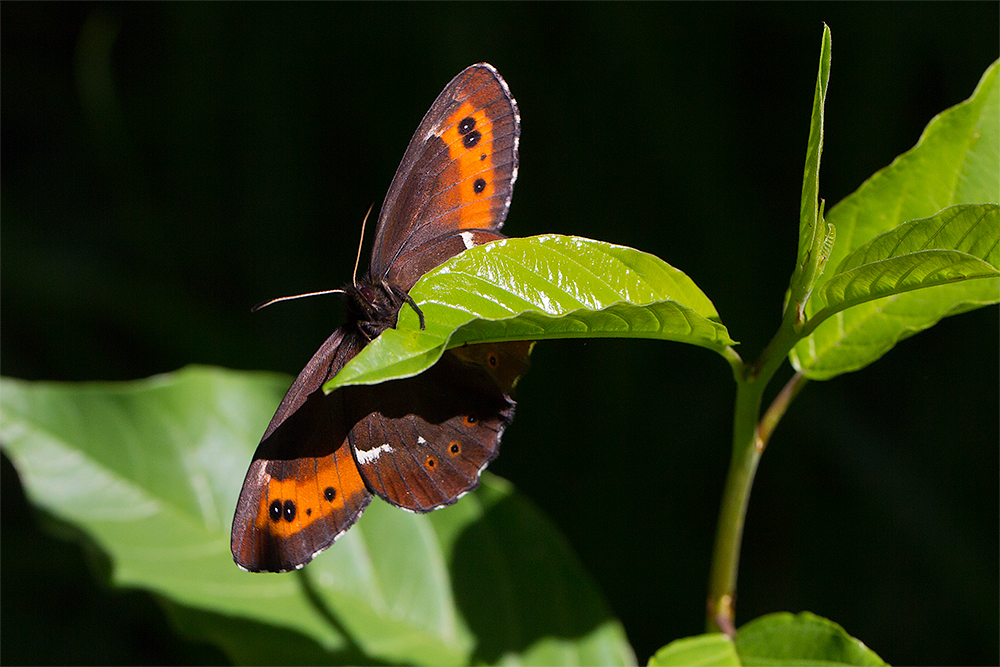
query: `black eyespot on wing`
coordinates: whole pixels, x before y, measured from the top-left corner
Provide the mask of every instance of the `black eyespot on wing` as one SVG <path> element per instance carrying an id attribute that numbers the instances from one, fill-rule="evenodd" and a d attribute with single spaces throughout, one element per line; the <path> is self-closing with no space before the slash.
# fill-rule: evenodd
<path id="1" fill-rule="evenodd" d="M 295 517 L 296 511 L 295 503 L 290 500 L 286 500 L 284 503 L 282 508 L 283 510 L 284 519 L 289 522 L 293 521 Z"/>
<path id="2" fill-rule="evenodd" d="M 477 130 L 473 130 L 467 134 L 463 138 L 463 144 L 466 149 L 470 149 L 477 145 L 482 137 L 481 133 Z"/>
<path id="3" fill-rule="evenodd" d="M 483 178 L 479 178 L 474 182 L 473 187 L 475 193 L 478 194 L 484 190 L 486 186 L 486 182 Z"/>
<path id="4" fill-rule="evenodd" d="M 324 490 L 324 497 L 328 502 L 332 502 L 336 496 L 336 490 L 332 487 L 326 487 Z"/>
<path id="5" fill-rule="evenodd" d="M 458 133 L 463 136 L 467 134 L 475 128 L 476 122 L 474 118 L 470 117 L 466 117 L 461 121 L 459 122 L 458 129 Z"/>
<path id="6" fill-rule="evenodd" d="M 270 520 L 275 521 L 280 521 L 282 514 L 282 504 L 280 500 L 274 500 L 269 506 L 269 516 Z"/>

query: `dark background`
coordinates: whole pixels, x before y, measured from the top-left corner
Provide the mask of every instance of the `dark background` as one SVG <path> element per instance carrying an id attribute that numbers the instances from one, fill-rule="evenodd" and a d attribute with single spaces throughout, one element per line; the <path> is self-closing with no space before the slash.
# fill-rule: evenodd
<path id="1" fill-rule="evenodd" d="M 196 363 L 296 373 L 344 315 L 338 298 L 317 298 L 250 314 L 249 306 L 268 297 L 341 285 L 349 279 L 362 215 L 380 202 L 411 134 L 437 93 L 463 67 L 485 59 L 502 72 L 522 110 L 521 170 L 505 232 L 519 237 L 551 231 L 593 237 L 650 251 L 688 273 L 713 300 L 745 359 L 754 359 L 775 329 L 795 254 L 798 202 L 823 20 L 831 26 L 834 46 L 820 193 L 832 205 L 914 143 L 931 116 L 965 99 L 999 51 L 997 3 L 574 5 L 4 4 L 2 26 L 2 333 L 0 365 L 7 376 L 51 380 L 130 380 Z M 805 389 L 781 424 L 761 464 L 750 505 L 740 572 L 738 623 L 768 612 L 809 610 L 835 620 L 893 663 L 998 664 L 998 315 L 990 308 L 946 320 L 902 344 L 868 369 Z M 701 632 L 718 503 L 728 461 L 733 381 L 722 359 L 694 347 L 647 341 L 593 340 L 540 343 L 520 392 L 518 417 L 492 470 L 510 480 L 559 524 L 621 618 L 641 662 L 670 639 Z M 2 641 L 4 662 L 217 662 L 223 655 L 176 639 L 151 597 L 108 589 L 92 576 L 84 550 L 40 532 L 7 458 L 2 459 Z"/>

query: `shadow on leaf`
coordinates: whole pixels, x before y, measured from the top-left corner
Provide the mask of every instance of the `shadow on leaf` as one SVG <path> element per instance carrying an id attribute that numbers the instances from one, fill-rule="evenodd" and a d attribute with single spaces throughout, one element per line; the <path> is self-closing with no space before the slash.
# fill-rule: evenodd
<path id="1" fill-rule="evenodd" d="M 472 663 L 496 664 L 506 655 L 532 653 L 533 647 L 551 638 L 577 643 L 614 619 L 599 597 L 594 594 L 595 586 L 557 530 L 545 520 L 539 520 L 539 512 L 525 500 L 516 496 L 507 496 L 489 506 L 481 519 L 473 523 L 461 534 L 454 547 L 451 565 L 452 579 L 457 603 L 478 642 L 472 657 Z"/>

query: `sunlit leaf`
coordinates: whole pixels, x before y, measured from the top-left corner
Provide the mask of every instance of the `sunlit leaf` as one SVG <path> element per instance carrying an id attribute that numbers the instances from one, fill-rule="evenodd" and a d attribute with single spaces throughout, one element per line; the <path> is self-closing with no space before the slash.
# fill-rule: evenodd
<path id="1" fill-rule="evenodd" d="M 434 364 L 446 348 L 468 343 L 508 340 L 606 337 L 649 338 L 689 343 L 717 351 L 733 344 L 712 303 L 688 276 L 653 256 L 630 248 L 577 237 L 547 235 L 528 238 L 512 238 L 469 249 L 424 276 L 409 293 L 425 316 L 425 330 L 420 330 L 417 316 L 411 307 L 403 306 L 397 328 L 384 331 L 323 388 L 327 391 L 350 384 L 365 384 L 415 375 Z"/>
<path id="2" fill-rule="evenodd" d="M 878 237 L 845 258 L 838 271 L 823 287 L 823 297 L 828 305 L 828 311 L 836 312 L 864 302 L 913 290 L 983 278 L 997 278 L 1000 274 L 1000 205 L 960 205 L 946 209 L 936 216 L 906 223 Z"/>
<path id="3" fill-rule="evenodd" d="M 840 665 L 873 666 L 886 664 L 879 656 L 860 641 L 850 636 L 842 627 L 831 621 L 807 612 L 795 615 L 785 612 L 766 615 L 741 626 L 736 635 L 735 642 L 742 665 Z"/>
<path id="4" fill-rule="evenodd" d="M 649 667 L 690 666 L 736 667 L 741 665 L 734 643 L 727 635 L 720 633 L 713 633 L 675 640 L 657 651 L 650 659 L 648 663 Z"/>
<path id="5" fill-rule="evenodd" d="M 821 251 L 826 232 L 820 212 L 819 187 L 819 174 L 823 142 L 825 103 L 830 74 L 831 58 L 831 35 L 829 27 L 824 25 L 819 67 L 815 88 L 800 204 L 800 217 L 797 262 L 791 283 L 792 298 L 801 303 L 807 299 L 827 257 Z"/>
<path id="6" fill-rule="evenodd" d="M 970 99 L 936 116 L 928 125 L 916 146 L 876 174 L 829 212 L 826 219 L 836 227 L 836 242 L 825 271 L 805 309 L 810 318 L 827 306 L 822 288 L 825 282 L 833 279 L 845 258 L 880 235 L 906 222 L 937 215 L 943 209 L 958 204 L 1000 203 L 1000 88 L 997 62 L 988 68 Z M 992 280 L 975 280 L 903 293 L 857 305 L 820 324 L 816 330 L 796 346 L 790 356 L 793 365 L 811 379 L 826 379 L 863 367 L 882 356 L 899 341 L 936 323 L 941 318 L 996 302 L 998 287 Z"/>

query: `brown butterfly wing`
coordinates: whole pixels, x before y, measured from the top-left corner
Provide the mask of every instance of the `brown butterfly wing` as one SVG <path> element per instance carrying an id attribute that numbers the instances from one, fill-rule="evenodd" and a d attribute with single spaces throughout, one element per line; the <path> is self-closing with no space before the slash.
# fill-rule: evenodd
<path id="1" fill-rule="evenodd" d="M 477 486 L 482 469 L 497 455 L 501 436 L 513 419 L 515 403 L 512 397 L 514 383 L 527 370 L 531 342 L 469 345 L 446 352 L 436 365 L 419 376 L 366 387 L 353 387 L 347 406 L 356 425 L 349 435 L 357 463 L 370 489 L 389 502 L 412 511 L 427 512 L 452 503 Z"/>
<path id="2" fill-rule="evenodd" d="M 388 281 L 407 292 L 423 275 L 466 249 L 506 237 L 498 232 L 485 230 L 470 230 L 437 237 L 407 252 L 392 266 L 388 275 Z"/>
<path id="3" fill-rule="evenodd" d="M 291 386 L 258 446 L 243 486 L 234 518 L 231 547 L 235 562 L 245 570 L 282 572 L 300 568 L 319 552 L 328 547 L 356 521 L 372 498 L 352 457 L 347 435 L 349 424 L 345 414 L 344 397 L 340 391 L 328 396 L 318 389 L 364 346 L 366 341 L 354 329 L 338 329 L 321 347 Z"/>
<path id="4" fill-rule="evenodd" d="M 403 255 L 439 236 L 474 229 L 499 231 L 507 215 L 517 174 L 520 122 L 516 103 L 503 79 L 491 65 L 481 63 L 469 67 L 454 78 L 439 95 L 416 130 L 393 180 L 380 214 L 370 265 L 370 275 L 375 283 L 387 277 Z"/>

